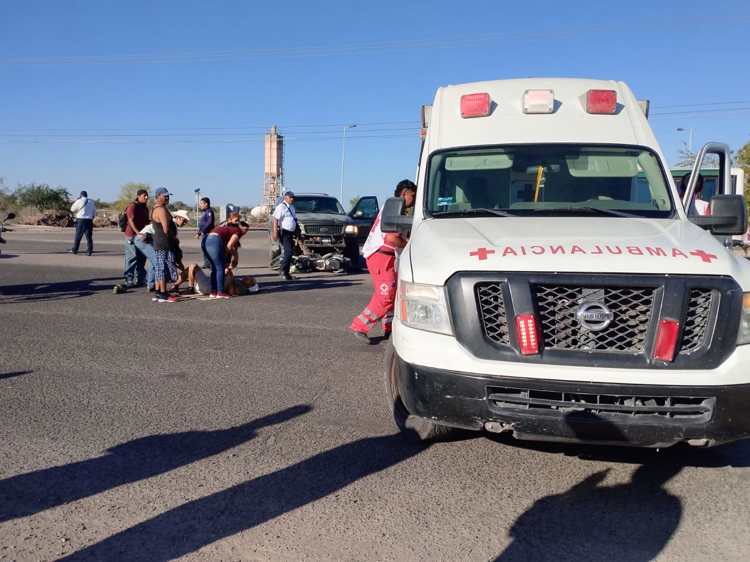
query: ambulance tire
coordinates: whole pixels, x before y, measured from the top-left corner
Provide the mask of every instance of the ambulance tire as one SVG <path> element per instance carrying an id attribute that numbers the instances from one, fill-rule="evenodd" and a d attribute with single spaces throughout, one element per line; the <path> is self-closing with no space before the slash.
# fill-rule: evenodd
<path id="1" fill-rule="evenodd" d="M 398 385 L 396 353 L 390 340 L 387 345 L 384 364 L 385 386 L 389 412 L 401 433 L 410 441 L 423 442 L 433 441 L 446 437 L 452 432 L 452 428 L 437 424 L 427 419 L 409 413 L 399 395 Z"/>

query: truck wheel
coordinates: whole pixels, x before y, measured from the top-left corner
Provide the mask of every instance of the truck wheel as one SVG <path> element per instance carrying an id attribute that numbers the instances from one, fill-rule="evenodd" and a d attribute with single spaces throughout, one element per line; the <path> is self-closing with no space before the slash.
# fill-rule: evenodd
<path id="1" fill-rule="evenodd" d="M 435 440 L 446 436 L 451 432 L 451 428 L 437 424 L 427 419 L 409 413 L 399 395 L 398 384 L 396 353 L 390 341 L 386 349 L 384 367 L 386 394 L 388 402 L 389 411 L 398 428 L 404 436 L 411 440 L 425 442 Z"/>
<path id="2" fill-rule="evenodd" d="M 274 270 L 278 270 L 280 267 L 280 260 L 281 248 L 277 243 L 271 246 L 269 253 L 269 265 L 270 269 Z"/>

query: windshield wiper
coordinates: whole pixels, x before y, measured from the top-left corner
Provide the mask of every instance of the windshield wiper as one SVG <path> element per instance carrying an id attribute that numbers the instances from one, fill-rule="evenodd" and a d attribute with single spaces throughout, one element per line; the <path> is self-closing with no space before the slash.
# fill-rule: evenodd
<path id="1" fill-rule="evenodd" d="M 516 216 L 512 213 L 502 210 L 487 208 L 473 208 L 457 211 L 439 211 L 430 213 L 434 217 L 456 217 L 476 215 L 487 214 L 496 216 L 507 217 Z"/>
<path id="2" fill-rule="evenodd" d="M 533 209 L 534 212 L 539 213 L 547 212 L 552 213 L 566 212 L 575 213 L 594 213 L 627 218 L 644 218 L 638 215 L 622 211 L 611 209 L 588 206 L 570 206 L 568 207 L 542 208 L 538 209 Z"/>

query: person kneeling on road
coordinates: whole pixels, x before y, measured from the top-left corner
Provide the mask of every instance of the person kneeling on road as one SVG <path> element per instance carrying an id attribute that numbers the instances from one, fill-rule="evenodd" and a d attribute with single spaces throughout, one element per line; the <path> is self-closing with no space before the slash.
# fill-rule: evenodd
<path id="1" fill-rule="evenodd" d="M 400 234 L 382 232 L 380 228 L 382 209 L 374 222 L 368 237 L 363 247 L 363 252 L 374 287 L 372 298 L 366 307 L 352 321 L 350 329 L 357 338 L 368 343 L 372 343 L 368 335 L 370 329 L 381 319 L 384 338 L 388 338 L 391 334 L 393 315 L 397 284 L 396 262 L 397 256 L 406 244 L 406 239 Z M 408 180 L 403 180 L 397 185 L 394 195 L 404 200 L 404 212 L 408 213 L 414 204 L 416 193 L 416 187 L 414 183 Z"/>
<path id="2" fill-rule="evenodd" d="M 246 234 L 249 228 L 248 224 L 240 220 L 240 212 L 231 212 L 227 220 L 227 225 L 216 227 L 206 236 L 205 248 L 211 265 L 210 286 L 210 298 L 225 299 L 231 297 L 224 289 L 226 268 L 233 269 L 232 262 L 228 262 L 227 258 L 231 256 L 239 244 L 240 238 Z"/>

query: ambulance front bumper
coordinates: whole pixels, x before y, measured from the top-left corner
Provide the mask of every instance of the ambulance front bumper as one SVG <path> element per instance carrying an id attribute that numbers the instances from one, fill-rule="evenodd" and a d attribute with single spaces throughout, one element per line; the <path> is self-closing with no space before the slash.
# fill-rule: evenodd
<path id="1" fill-rule="evenodd" d="M 397 355 L 399 391 L 409 413 L 446 425 L 476 430 L 485 429 L 495 432 L 510 432 L 519 439 L 662 447 L 685 441 L 698 445 L 716 445 L 750 436 L 750 348 L 739 346 L 722 365 L 707 372 L 696 370 L 607 369 L 598 367 L 527 364 L 480 360 L 473 357 L 452 337 L 407 328 L 397 321 L 394 326 L 393 344 Z"/>

